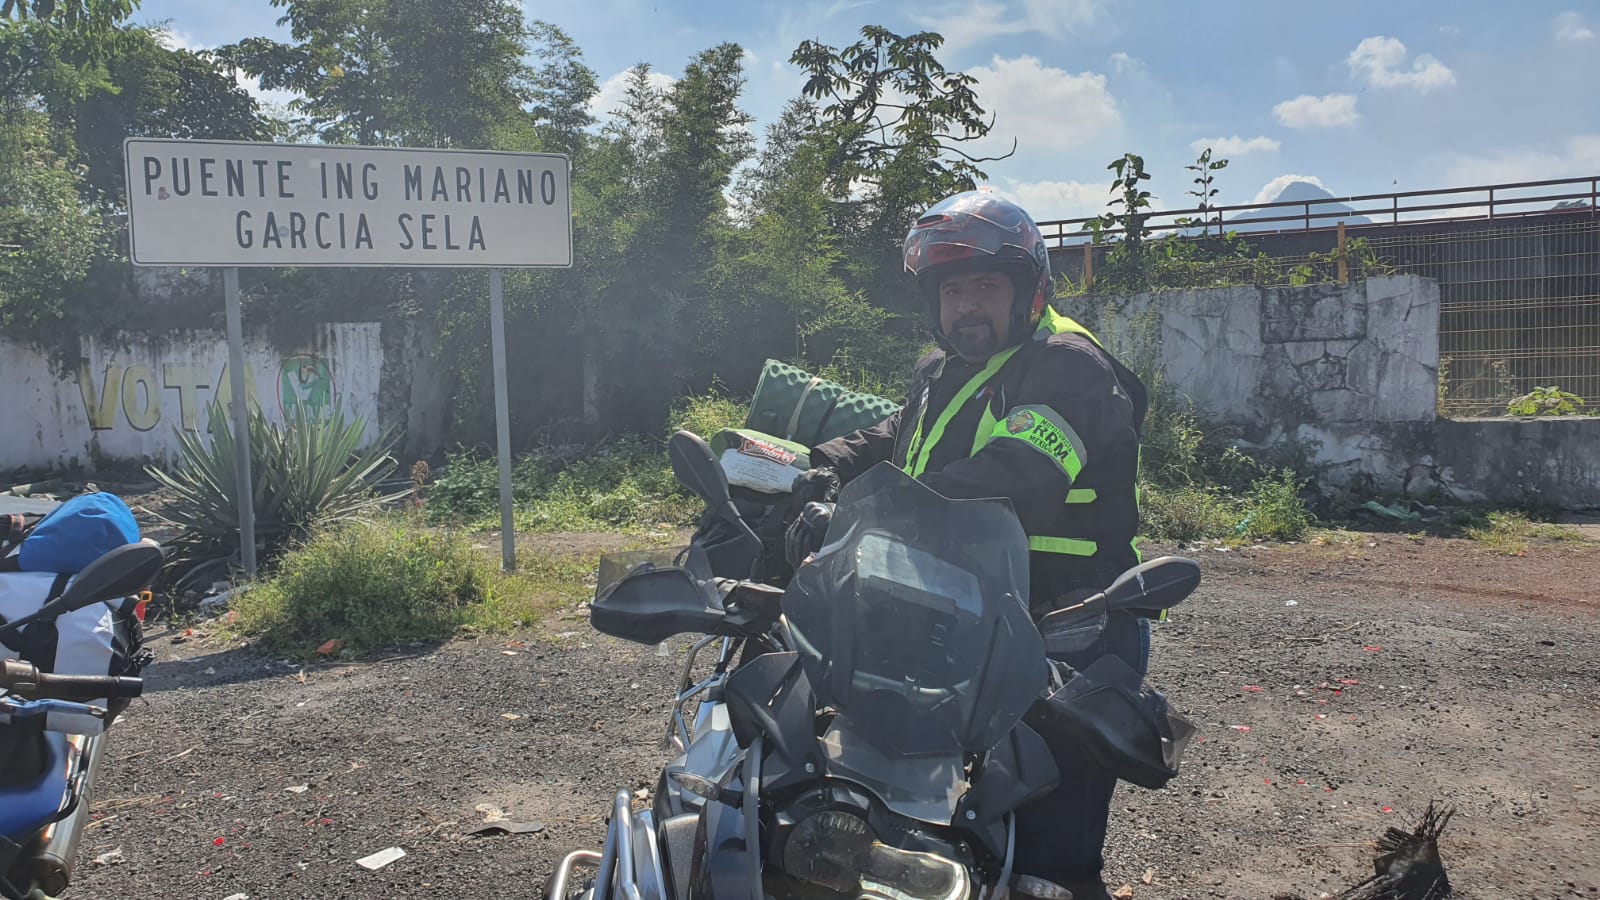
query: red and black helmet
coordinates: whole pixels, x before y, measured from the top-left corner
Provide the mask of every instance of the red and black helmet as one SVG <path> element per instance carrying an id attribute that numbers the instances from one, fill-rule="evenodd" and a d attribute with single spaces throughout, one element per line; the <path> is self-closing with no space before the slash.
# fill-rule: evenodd
<path id="1" fill-rule="evenodd" d="M 929 209 L 912 227 L 904 242 L 905 271 L 916 277 L 920 292 L 926 301 L 934 333 L 944 341 L 939 319 L 938 287 L 943 277 L 981 270 L 1001 270 L 1010 275 L 1015 286 L 1011 336 L 1013 343 L 1025 339 L 1038 325 L 1052 293 L 1047 249 L 1042 234 L 1028 213 L 1019 206 L 986 189 L 955 194 Z"/>

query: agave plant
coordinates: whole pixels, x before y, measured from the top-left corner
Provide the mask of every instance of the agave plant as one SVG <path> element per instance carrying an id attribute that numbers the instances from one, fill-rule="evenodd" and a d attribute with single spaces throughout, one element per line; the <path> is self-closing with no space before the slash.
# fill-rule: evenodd
<path id="1" fill-rule="evenodd" d="M 307 533 L 311 527 L 352 519 L 410 493 L 410 489 L 384 494 L 378 488 L 398 467 L 391 455 L 395 439 L 389 430 L 368 448 L 360 447 L 367 424 L 359 416 L 347 421 L 338 410 L 326 416 L 293 409 L 282 426 L 267 421 L 259 408 L 251 406 L 248 417 L 256 543 L 264 560 Z M 208 578 L 223 574 L 239 554 L 238 487 L 235 436 L 222 404 L 214 403 L 211 410 L 212 433 L 208 443 L 196 434 L 177 431 L 181 454 L 170 470 L 146 467 L 149 475 L 177 495 L 161 517 L 184 532 L 171 545 L 176 568 L 189 570 L 177 585 L 180 591 L 188 584 L 205 584 Z"/>

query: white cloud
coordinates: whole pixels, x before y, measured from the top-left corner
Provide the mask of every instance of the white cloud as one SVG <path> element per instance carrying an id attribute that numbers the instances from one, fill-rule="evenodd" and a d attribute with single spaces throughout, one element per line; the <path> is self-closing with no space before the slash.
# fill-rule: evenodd
<path id="1" fill-rule="evenodd" d="M 1147 70 L 1147 65 L 1143 60 L 1123 52 L 1115 52 L 1109 58 L 1110 65 L 1120 74 L 1143 72 Z"/>
<path id="2" fill-rule="evenodd" d="M 169 50 L 187 50 L 192 51 L 202 49 L 208 49 L 200 44 L 191 34 L 182 31 L 166 28 L 156 30 L 156 40 L 163 47 Z"/>
<path id="3" fill-rule="evenodd" d="M 1410 69 L 1405 68 L 1409 52 L 1401 41 L 1392 37 L 1374 36 L 1362 40 L 1346 61 L 1353 75 L 1364 80 L 1370 86 L 1381 88 L 1410 88 L 1422 93 L 1455 84 L 1455 74 L 1436 58 L 1422 53 L 1410 61 Z"/>
<path id="4" fill-rule="evenodd" d="M 1459 26 L 1454 24 L 1439 25 L 1439 32 L 1448 37 L 1458 37 L 1463 33 L 1463 29 Z"/>
<path id="5" fill-rule="evenodd" d="M 234 76 L 239 86 L 257 100 L 261 104 L 269 106 L 285 106 L 291 101 L 302 98 L 302 95 L 294 91 L 279 89 L 266 90 L 261 87 L 259 79 L 248 75 L 241 71 L 235 69 Z"/>
<path id="6" fill-rule="evenodd" d="M 1285 174 L 1271 180 L 1257 193 L 1252 203 L 1259 204 L 1273 202 L 1289 184 L 1299 181 L 1307 182 L 1325 190 L 1331 191 L 1318 177 L 1314 176 L 1294 174 Z"/>
<path id="7" fill-rule="evenodd" d="M 1555 35 L 1558 40 L 1573 42 L 1592 40 L 1596 37 L 1596 32 L 1589 26 L 1581 13 L 1574 11 L 1566 11 L 1557 16 L 1554 22 Z"/>
<path id="8" fill-rule="evenodd" d="M 1322 127 L 1335 127 L 1353 124 L 1360 118 L 1356 110 L 1356 96 L 1344 94 L 1333 94 L 1320 97 L 1305 95 L 1278 104 L 1272 109 L 1278 121 L 1285 126 L 1295 128 Z"/>
<path id="9" fill-rule="evenodd" d="M 286 106 L 289 102 L 302 97 L 299 93 L 282 89 L 264 90 L 261 86 L 258 78 L 250 76 L 236 69 L 233 74 L 237 84 L 261 104 L 268 106 Z M 164 28 L 157 31 L 157 41 L 168 50 L 182 50 L 194 52 L 201 52 L 214 49 L 214 45 L 206 44 L 196 39 L 192 34 L 179 30 Z"/>
<path id="10" fill-rule="evenodd" d="M 1600 170 L 1600 132 L 1572 136 L 1557 150 L 1529 147 L 1507 150 L 1484 155 L 1455 155 L 1447 167 L 1446 184 L 1467 186 L 1589 176 Z"/>
<path id="11" fill-rule="evenodd" d="M 1056 38 L 1065 36 L 1096 20 L 1100 14 L 1100 0 L 1019 0 L 1016 6 L 997 0 L 977 0 L 947 4 L 923 13 L 912 13 L 912 20 L 919 26 L 940 33 L 945 39 L 944 51 L 952 53 L 994 37 L 1037 33 Z"/>
<path id="12" fill-rule="evenodd" d="M 608 78 L 588 103 L 588 111 L 595 119 L 605 119 L 622 104 L 626 96 L 632 69 L 628 69 L 617 73 Z M 672 77 L 658 71 L 651 70 L 647 76 L 649 83 L 658 89 L 663 90 L 670 88 L 675 81 Z"/>
<path id="13" fill-rule="evenodd" d="M 863 7 L 872 5 L 876 0 L 835 0 L 822 12 L 821 19 L 825 21 L 832 18 L 840 13 Z"/>
<path id="14" fill-rule="evenodd" d="M 1106 89 L 1106 76 L 1087 72 L 1077 75 L 1043 65 L 1038 58 L 1026 55 L 1011 59 L 994 56 L 990 65 L 970 68 L 968 73 L 977 79 L 976 91 L 979 103 L 996 116 L 992 139 L 1004 139 L 1009 146 L 1011 136 L 1017 138 L 1019 149 L 1063 148 L 1086 143 L 1120 123 L 1121 117 L 1115 101 Z"/>
<path id="15" fill-rule="evenodd" d="M 1281 146 L 1279 141 L 1263 136 L 1247 139 L 1236 135 L 1231 137 L 1222 137 L 1196 140 L 1191 143 L 1191 149 L 1197 154 L 1202 152 L 1208 147 L 1212 148 L 1214 156 L 1230 158 L 1258 152 L 1277 152 Z"/>
<path id="16" fill-rule="evenodd" d="M 1023 182 L 1007 179 L 1005 186 L 994 185 L 995 192 L 1021 205 L 1037 221 L 1094 216 L 1104 211 L 1111 196 L 1109 181 L 1093 183 L 1070 181 L 1045 181 Z"/>

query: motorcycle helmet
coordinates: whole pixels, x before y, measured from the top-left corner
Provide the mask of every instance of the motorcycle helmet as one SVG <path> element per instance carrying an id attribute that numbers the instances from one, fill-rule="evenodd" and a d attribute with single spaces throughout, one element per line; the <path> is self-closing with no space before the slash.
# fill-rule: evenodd
<path id="1" fill-rule="evenodd" d="M 982 270 L 998 269 L 1010 276 L 1015 288 L 1011 319 L 1010 344 L 1020 343 L 1037 328 L 1052 293 L 1048 254 L 1042 234 L 1028 213 L 1018 205 L 986 189 L 958 193 L 931 207 L 912 227 L 904 242 L 904 269 L 915 278 L 928 313 L 931 328 L 941 347 L 949 348 L 940 320 L 939 286 L 944 277 Z"/>

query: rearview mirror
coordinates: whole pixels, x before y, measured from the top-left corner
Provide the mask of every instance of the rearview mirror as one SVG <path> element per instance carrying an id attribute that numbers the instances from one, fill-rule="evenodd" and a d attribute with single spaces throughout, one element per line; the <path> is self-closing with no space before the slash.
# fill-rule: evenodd
<path id="1" fill-rule="evenodd" d="M 1200 566 L 1194 560 L 1178 557 L 1162 557 L 1142 564 L 1118 577 L 1104 592 L 1106 606 L 1110 610 L 1164 610 L 1177 605 L 1189 596 L 1201 582 Z"/>
<path id="2" fill-rule="evenodd" d="M 155 578 L 164 564 L 164 556 L 159 546 L 152 542 L 141 542 L 117 547 L 97 558 L 78 574 L 60 597 L 41 610 L 40 619 L 46 619 L 102 602 L 134 594 L 148 586 Z"/>
<path id="3" fill-rule="evenodd" d="M 1106 613 L 1119 610 L 1160 611 L 1178 605 L 1198 586 L 1201 576 L 1198 563 L 1181 557 L 1162 557 L 1142 564 L 1118 577 L 1107 589 L 1072 606 L 1051 612 L 1040 620 L 1038 626 L 1050 652 L 1068 652 L 1088 645 L 1098 634 L 1097 626 L 1103 626 Z"/>
<path id="4" fill-rule="evenodd" d="M 680 430 L 669 439 L 669 460 L 675 476 L 681 484 L 705 501 L 708 507 L 715 510 L 729 503 L 731 497 L 729 483 L 722 468 L 710 446 L 698 436 L 688 431 Z"/>

